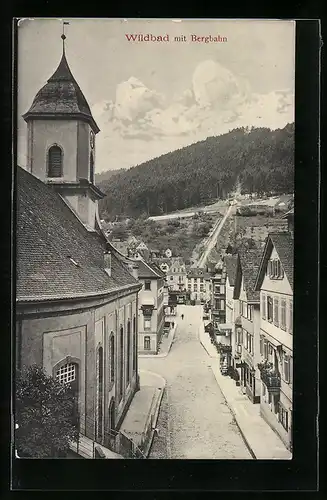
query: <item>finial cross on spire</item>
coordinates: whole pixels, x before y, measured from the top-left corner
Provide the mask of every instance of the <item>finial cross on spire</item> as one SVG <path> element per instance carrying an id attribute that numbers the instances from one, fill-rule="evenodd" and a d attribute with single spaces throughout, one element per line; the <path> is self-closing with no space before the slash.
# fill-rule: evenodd
<path id="1" fill-rule="evenodd" d="M 63 52 L 65 52 L 65 38 L 66 40 L 65 31 L 65 25 L 69 25 L 70 23 L 66 21 L 63 21 L 62 26 L 62 33 L 61 37 L 63 41 Z"/>

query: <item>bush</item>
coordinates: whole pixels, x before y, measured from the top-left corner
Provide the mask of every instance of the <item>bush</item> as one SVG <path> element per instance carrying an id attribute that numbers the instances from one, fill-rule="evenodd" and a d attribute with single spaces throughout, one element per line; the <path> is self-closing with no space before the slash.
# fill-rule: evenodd
<path id="1" fill-rule="evenodd" d="M 77 402 L 71 386 L 59 383 L 54 377 L 47 375 L 41 367 L 35 365 L 24 370 L 19 376 L 16 383 L 16 394 L 15 423 L 19 424 L 15 437 L 15 446 L 20 457 L 39 458 L 52 458 L 65 455 L 69 448 L 69 442 L 78 438 L 78 425 Z"/>

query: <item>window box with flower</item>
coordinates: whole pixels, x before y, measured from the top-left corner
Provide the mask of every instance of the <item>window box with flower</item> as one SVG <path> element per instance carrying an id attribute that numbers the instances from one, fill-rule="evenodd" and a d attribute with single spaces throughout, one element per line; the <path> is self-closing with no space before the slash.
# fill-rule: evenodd
<path id="1" fill-rule="evenodd" d="M 265 360 L 257 365 L 259 370 L 261 374 L 261 378 L 262 382 L 267 386 L 268 392 L 273 393 L 279 393 L 281 384 L 280 376 L 274 368 L 273 363 L 269 362 Z"/>

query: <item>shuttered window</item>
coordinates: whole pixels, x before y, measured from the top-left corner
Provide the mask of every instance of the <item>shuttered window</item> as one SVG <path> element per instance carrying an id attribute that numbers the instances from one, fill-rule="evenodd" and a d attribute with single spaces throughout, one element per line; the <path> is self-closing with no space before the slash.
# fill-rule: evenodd
<path id="1" fill-rule="evenodd" d="M 278 327 L 279 325 L 279 302 L 278 298 L 275 298 L 274 301 L 274 325 Z"/>
<path id="2" fill-rule="evenodd" d="M 280 325 L 281 329 L 286 330 L 286 300 L 282 299 L 281 302 L 281 323 Z"/>
<path id="3" fill-rule="evenodd" d="M 53 146 L 49 149 L 48 154 L 48 177 L 53 178 L 55 178 L 62 177 L 63 173 L 63 169 L 62 152 L 61 148 L 58 146 Z"/>

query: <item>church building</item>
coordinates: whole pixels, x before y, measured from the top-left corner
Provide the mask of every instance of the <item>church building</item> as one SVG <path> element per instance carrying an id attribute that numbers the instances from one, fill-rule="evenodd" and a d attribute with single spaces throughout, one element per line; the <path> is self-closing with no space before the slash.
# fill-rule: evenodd
<path id="1" fill-rule="evenodd" d="M 93 184 L 96 156 L 96 136 L 99 130 L 85 97 L 71 72 L 66 58 L 63 34 L 63 52 L 59 66 L 37 94 L 30 108 L 23 116 L 27 124 L 27 144 L 28 155 L 26 168 L 16 167 L 17 202 L 17 270 L 16 293 L 16 369 L 36 364 L 45 368 L 46 372 L 64 383 L 70 382 L 75 388 L 78 399 L 80 434 L 92 441 L 109 448 L 139 386 L 137 355 L 138 349 L 138 293 L 141 287 L 137 277 L 137 265 L 121 254 L 109 243 L 101 228 L 97 201 L 105 195 Z"/>

